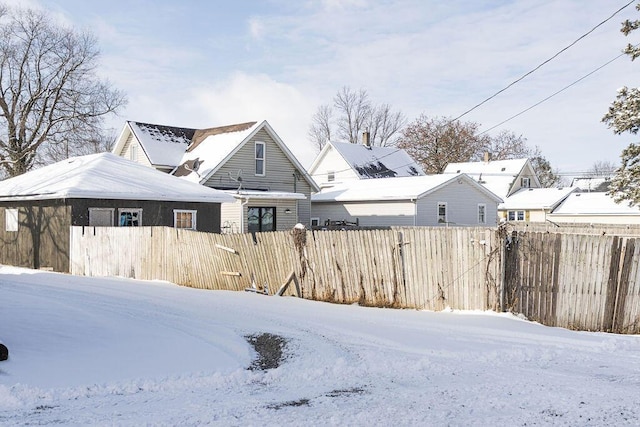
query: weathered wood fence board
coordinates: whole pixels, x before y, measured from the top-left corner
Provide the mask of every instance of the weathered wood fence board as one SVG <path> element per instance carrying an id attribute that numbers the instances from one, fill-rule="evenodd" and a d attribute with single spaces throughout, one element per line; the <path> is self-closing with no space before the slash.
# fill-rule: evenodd
<path id="1" fill-rule="evenodd" d="M 505 291 L 508 296 L 507 305 L 512 311 L 524 314 L 528 318 L 550 326 L 561 326 L 575 329 L 627 333 L 640 333 L 640 315 L 638 306 L 640 302 L 639 269 L 640 254 L 636 238 L 619 236 L 542 233 L 518 233 L 511 236 L 512 242 L 505 256 Z"/>
<path id="2" fill-rule="evenodd" d="M 71 272 L 77 274 L 165 280 L 202 289 L 241 290 L 253 286 L 262 291 L 266 286 L 272 295 L 295 273 L 302 298 L 373 306 L 441 310 L 447 307 L 464 310 L 478 309 L 511 310 L 546 325 L 581 329 L 640 334 L 640 245 L 635 237 L 616 235 L 507 231 L 505 229 L 473 228 L 407 227 L 380 230 L 308 231 L 223 235 L 160 227 L 124 228 L 71 227 Z M 296 288 L 291 285 L 284 294 L 296 295 Z"/>

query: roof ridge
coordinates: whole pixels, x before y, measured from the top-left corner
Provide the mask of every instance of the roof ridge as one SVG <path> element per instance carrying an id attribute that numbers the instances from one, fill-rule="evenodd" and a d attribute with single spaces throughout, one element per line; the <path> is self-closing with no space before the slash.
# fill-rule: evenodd
<path id="1" fill-rule="evenodd" d="M 191 143 L 186 151 L 189 152 L 196 148 L 201 142 L 205 140 L 208 136 L 217 135 L 225 133 L 238 132 L 243 131 L 250 128 L 255 125 L 258 121 L 250 121 L 252 122 L 247 122 L 229 125 L 200 129 L 195 130 Z"/>

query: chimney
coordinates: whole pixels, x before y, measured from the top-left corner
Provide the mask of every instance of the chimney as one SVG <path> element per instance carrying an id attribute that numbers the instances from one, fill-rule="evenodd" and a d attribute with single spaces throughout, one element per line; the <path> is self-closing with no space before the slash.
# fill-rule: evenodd
<path id="1" fill-rule="evenodd" d="M 489 152 L 487 151 L 485 151 L 484 154 L 484 162 L 487 163 L 490 161 L 490 157 L 491 157 Z"/>
<path id="2" fill-rule="evenodd" d="M 370 149 L 371 147 L 370 138 L 370 134 L 368 131 L 364 131 L 362 135 L 362 142 L 364 146 Z"/>

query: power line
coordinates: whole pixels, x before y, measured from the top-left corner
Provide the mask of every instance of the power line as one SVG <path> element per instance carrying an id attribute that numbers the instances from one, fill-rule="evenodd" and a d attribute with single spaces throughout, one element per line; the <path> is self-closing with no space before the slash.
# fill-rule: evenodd
<path id="1" fill-rule="evenodd" d="M 502 125 L 523 114 L 527 112 L 557 95 L 578 83 L 595 73 L 603 68 L 621 57 L 627 54 L 623 53 L 608 61 L 599 67 L 588 73 L 577 80 L 557 91 L 538 102 L 527 108 L 510 117 L 495 125 L 481 132 L 479 135 L 486 133 Z M 640 46 L 639 44 L 633 47 Z"/>
<path id="2" fill-rule="evenodd" d="M 536 71 L 549 62 L 554 59 L 567 50 L 601 26 L 607 22 L 624 9 L 636 1 L 637 0 L 632 0 L 617 10 L 610 16 L 598 24 L 590 30 L 546 60 L 508 85 L 466 111 L 451 121 L 459 120 L 461 118 L 497 96 L 511 87 Z"/>

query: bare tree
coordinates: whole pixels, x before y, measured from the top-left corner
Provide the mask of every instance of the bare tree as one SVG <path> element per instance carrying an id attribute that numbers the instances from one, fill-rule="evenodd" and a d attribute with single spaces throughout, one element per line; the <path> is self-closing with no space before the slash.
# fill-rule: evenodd
<path id="1" fill-rule="evenodd" d="M 527 139 L 508 130 L 504 130 L 490 138 L 489 144 L 486 148 L 492 160 L 504 160 L 520 158 L 530 158 L 539 155 L 538 150 L 532 150 L 526 143 Z M 482 153 L 477 153 L 474 160 L 481 160 L 483 156 Z"/>
<path id="2" fill-rule="evenodd" d="M 337 121 L 338 135 L 339 137 L 352 143 L 359 143 L 360 139 L 360 135 L 365 129 L 365 125 L 372 112 L 372 108 L 366 91 L 362 88 L 357 92 L 352 91 L 351 88 L 344 86 L 337 94 L 334 98 L 334 107 L 341 113 L 338 117 Z"/>
<path id="3" fill-rule="evenodd" d="M 437 174 L 443 172 L 448 163 L 470 161 L 479 153 L 486 151 L 490 143 L 490 139 L 487 135 L 480 136 L 478 132 L 479 124 L 471 122 L 454 121 L 446 117 L 437 117 L 431 118 L 426 115 L 422 115 L 404 129 L 397 143 L 397 147 L 402 148 L 421 165 L 427 174 Z"/>
<path id="4" fill-rule="evenodd" d="M 370 140 L 373 145 L 380 146 L 394 145 L 395 139 L 406 122 L 404 115 L 398 111 L 393 111 L 390 105 L 384 104 L 377 106 L 373 105 L 366 90 L 362 89 L 356 92 L 345 85 L 333 98 L 333 106 L 325 104 L 320 106 L 312 118 L 312 123 L 307 134 L 319 151 L 333 136 L 343 141 L 360 144 L 362 133 L 367 130 L 370 134 Z"/>
<path id="5" fill-rule="evenodd" d="M 79 33 L 51 21 L 45 12 L 28 9 L 5 8 L 0 18 L 0 164 L 4 173 L 9 176 L 15 176 L 30 170 L 38 160 L 48 162 L 45 144 L 51 150 L 59 152 L 61 147 L 68 153 L 86 149 L 85 144 L 104 138 L 101 126 L 106 115 L 114 112 L 127 103 L 124 94 L 112 88 L 108 82 L 98 78 L 96 74 L 99 53 L 95 39 L 90 33 Z"/>
<path id="6" fill-rule="evenodd" d="M 318 152 L 319 152 L 326 143 L 331 140 L 332 132 L 332 108 L 328 105 L 321 105 L 312 118 L 312 123 L 309 130 L 308 135 L 316 147 Z"/>
<path id="7" fill-rule="evenodd" d="M 607 177 L 613 175 L 617 169 L 617 165 L 612 162 L 608 161 L 595 161 L 587 173 L 590 176 L 599 176 L 597 177 L 603 176 Z"/>
<path id="8" fill-rule="evenodd" d="M 406 120 L 403 114 L 399 111 L 394 112 L 389 104 L 383 104 L 373 108 L 369 117 L 366 127 L 370 134 L 370 140 L 379 146 L 395 145 L 395 136 L 399 135 L 400 131 L 406 124 Z"/>

